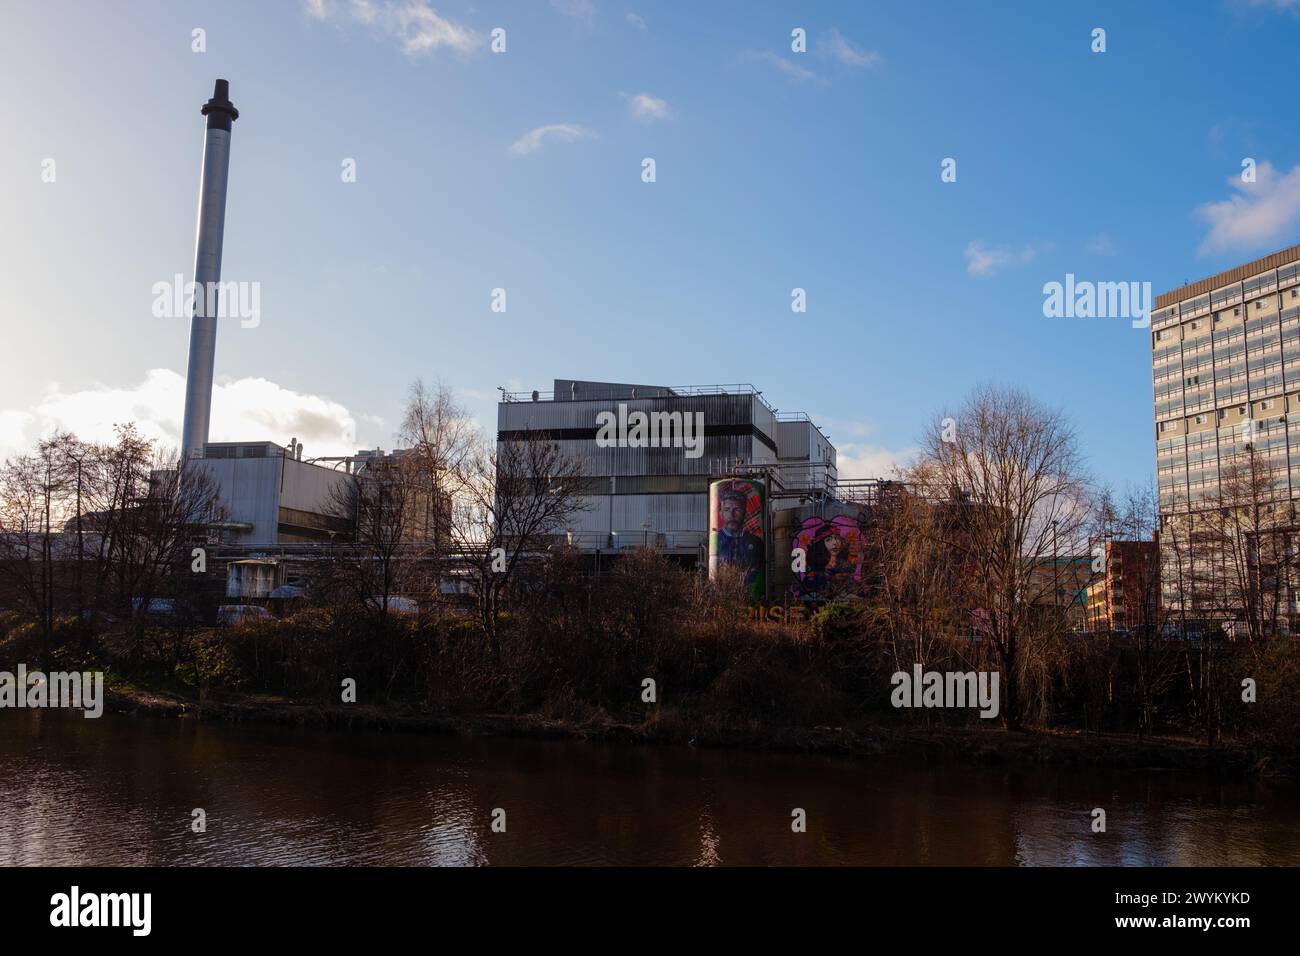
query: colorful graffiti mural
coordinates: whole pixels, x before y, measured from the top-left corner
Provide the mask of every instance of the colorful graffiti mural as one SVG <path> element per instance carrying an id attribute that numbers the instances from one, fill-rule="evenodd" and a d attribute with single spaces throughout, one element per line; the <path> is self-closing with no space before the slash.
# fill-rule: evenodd
<path id="1" fill-rule="evenodd" d="M 805 519 L 792 539 L 792 566 L 795 570 L 794 594 L 801 599 L 823 597 L 861 582 L 863 570 L 864 544 L 862 528 L 858 519 L 844 515 L 828 519 L 815 515 Z M 794 549 L 802 549 L 803 560 L 798 562 Z"/>
<path id="2" fill-rule="evenodd" d="M 709 496 L 710 519 L 709 558 L 710 577 L 716 577 L 718 568 L 725 563 L 745 568 L 745 580 L 749 587 L 751 596 L 756 599 L 763 596 L 765 584 L 766 549 L 765 544 L 766 516 L 766 490 L 760 481 L 745 479 L 725 479 L 711 482 Z"/>

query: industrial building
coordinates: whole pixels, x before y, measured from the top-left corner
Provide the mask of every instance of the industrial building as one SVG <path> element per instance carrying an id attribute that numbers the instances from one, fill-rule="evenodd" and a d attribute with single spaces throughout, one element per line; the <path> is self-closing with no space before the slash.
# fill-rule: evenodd
<path id="1" fill-rule="evenodd" d="M 583 463 L 587 478 L 582 510 L 569 528 L 554 529 L 554 536 L 598 557 L 630 547 L 652 547 L 698 567 L 743 563 L 754 597 L 816 596 L 838 581 L 862 576 L 866 508 L 876 499 L 879 482 L 839 482 L 834 445 L 806 414 L 778 412 L 752 385 L 683 387 L 556 379 L 549 393 L 503 394 L 498 407 L 497 442 L 544 434 L 566 455 Z M 197 295 L 191 328 L 182 443 L 183 476 L 201 471 L 212 477 L 225 515 L 208 534 L 227 570 L 227 596 L 263 598 L 304 579 L 287 571 L 321 558 L 351 533 L 351 517 L 342 506 L 360 473 L 384 482 L 403 452 L 362 451 L 352 456 L 305 461 L 299 443 L 208 441 L 219 307 Z M 222 246 L 232 131 L 239 114 L 229 99 L 229 83 L 220 79 L 202 112 L 207 119 L 201 176 L 194 277 L 198 287 L 220 291 Z M 447 504 L 428 501 L 417 535 L 446 522 Z M 806 552 L 810 563 L 805 570 L 791 557 Z"/>
<path id="2" fill-rule="evenodd" d="M 191 467 L 200 467 L 212 476 L 219 490 L 227 520 L 222 523 L 220 543 L 246 548 L 272 547 L 299 542 L 327 542 L 348 529 L 348 522 L 340 517 L 331 504 L 346 491 L 347 472 L 301 461 L 301 445 L 291 441 L 293 448 L 269 442 L 253 443 L 206 443 L 202 457 L 190 458 Z"/>
<path id="3" fill-rule="evenodd" d="M 566 531 L 574 545 L 584 551 L 608 551 L 651 544 L 664 552 L 703 559 L 706 552 L 709 527 L 708 501 L 710 479 L 733 468 L 758 464 L 783 467 L 802 483 L 832 484 L 836 478 L 835 449 L 827 437 L 802 413 L 780 413 L 751 385 L 728 385 L 672 387 L 556 379 L 551 392 L 503 393 L 498 407 L 497 438 L 500 443 L 543 432 L 559 444 L 564 454 L 584 463 L 587 475 L 586 509 Z M 678 420 L 703 420 L 702 450 L 695 456 L 680 441 L 674 446 L 639 446 L 636 439 L 609 444 L 598 440 L 599 415 L 676 415 Z"/>
<path id="4" fill-rule="evenodd" d="M 872 480 L 840 481 L 834 445 L 805 412 L 779 412 L 751 385 L 667 386 L 556 379 L 550 392 L 504 393 L 498 407 L 498 443 L 543 436 L 585 466 L 587 487 L 585 508 L 567 528 L 555 532 L 584 552 L 600 556 L 631 547 L 650 547 L 716 573 L 721 565 L 743 563 L 754 599 L 812 598 L 826 593 L 832 582 L 861 578 L 870 510 L 887 484 Z M 650 428 L 640 437 L 623 426 L 638 420 L 674 422 L 667 441 Z M 618 421 L 619 428 L 603 435 L 602 424 Z M 689 434 L 691 421 L 700 422 L 699 437 Z"/>
<path id="5" fill-rule="evenodd" d="M 292 437 L 285 446 L 272 441 L 216 442 L 208 441 L 221 294 L 221 265 L 232 130 L 239 113 L 230 100 L 229 82 L 218 79 L 212 97 L 200 111 L 206 118 L 196 237 L 194 284 L 207 294 L 196 295 L 191 325 L 181 448 L 185 476 L 203 472 L 215 484 L 224 519 L 206 532 L 211 552 L 210 567 L 225 571 L 226 597 L 268 598 L 305 580 L 302 570 L 336 541 L 346 540 L 354 528 L 346 507 L 359 475 L 381 478 L 401 453 L 362 449 L 354 455 L 303 460 L 303 446 Z M 433 525 L 429 506 L 423 523 L 413 521 L 413 527 L 424 528 Z"/>

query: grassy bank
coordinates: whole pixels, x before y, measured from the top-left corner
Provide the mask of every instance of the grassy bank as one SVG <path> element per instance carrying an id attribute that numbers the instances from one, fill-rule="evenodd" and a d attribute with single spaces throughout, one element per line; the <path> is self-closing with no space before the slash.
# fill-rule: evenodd
<path id="1" fill-rule="evenodd" d="M 755 721 L 732 723 L 715 718 L 704 719 L 670 708 L 649 707 L 641 717 L 594 712 L 582 720 L 551 717 L 541 714 L 478 713 L 438 714 L 410 702 L 391 701 L 385 704 L 321 704 L 260 695 L 220 694 L 196 698 L 134 686 L 109 687 L 106 709 L 116 714 L 236 722 L 261 722 L 335 730 L 505 736 L 539 739 L 581 739 L 639 744 L 825 753 L 862 757 L 888 756 L 961 763 L 1202 771 L 1235 775 L 1300 774 L 1293 761 L 1232 743 L 1210 748 L 1188 739 L 1079 732 L 1008 732 L 995 728 L 888 726 L 861 721 L 849 726 L 790 727 Z"/>
<path id="2" fill-rule="evenodd" d="M 1296 773 L 1300 762 L 1300 641 L 1204 648 L 1170 641 L 1138 647 L 1106 636 L 1043 635 L 1020 659 L 1021 725 L 1009 728 L 968 708 L 898 709 L 891 705 L 891 676 L 920 662 L 926 670 L 999 672 L 1001 665 L 988 644 L 966 636 L 901 642 L 862 602 L 832 602 L 807 620 L 760 621 L 735 597 L 647 552 L 629 556 L 596 588 L 559 557 L 547 562 L 490 629 L 474 616 L 436 607 L 419 616 L 377 615 L 344 603 L 306 608 L 280 618 L 227 628 L 59 622 L 51 636 L 14 615 L 0 615 L 0 668 L 103 669 L 112 692 L 110 709 L 128 713 L 400 731 L 517 734 L 683 745 L 910 756 L 930 760 L 1089 766 L 1185 768 L 1238 773 Z M 1257 683 L 1257 700 L 1243 700 L 1242 681 Z M 347 686 L 355 686 L 355 703 L 343 702 Z"/>

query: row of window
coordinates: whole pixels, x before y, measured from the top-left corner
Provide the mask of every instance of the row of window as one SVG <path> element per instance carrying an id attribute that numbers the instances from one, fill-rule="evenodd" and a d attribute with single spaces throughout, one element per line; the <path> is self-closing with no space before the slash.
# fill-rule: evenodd
<path id="1" fill-rule="evenodd" d="M 1300 274 L 1300 262 L 1281 267 L 1275 271 L 1270 271 L 1242 282 L 1233 284 L 1181 304 L 1183 314 L 1191 314 L 1205 308 L 1217 309 L 1236 299 L 1248 299 L 1295 280 Z M 1160 325 L 1167 321 L 1175 321 L 1179 315 L 1180 304 L 1175 304 L 1155 312 L 1152 317 L 1153 324 Z"/>
<path id="2" fill-rule="evenodd" d="M 1267 399 L 1260 401 L 1259 406 L 1261 411 L 1279 410 L 1280 397 L 1276 399 Z M 1210 413 L 1202 413 L 1190 417 L 1195 425 L 1203 425 L 1208 422 Z M 1164 432 L 1171 429 L 1178 424 L 1177 420 L 1159 422 L 1159 431 Z M 1218 421 L 1223 422 L 1234 409 L 1227 408 L 1218 410 Z M 1243 404 L 1235 408 L 1241 420 L 1246 420 L 1244 417 L 1247 409 L 1247 405 Z"/>
<path id="3" fill-rule="evenodd" d="M 1167 342 L 1184 339 L 1191 333 L 1199 332 L 1211 325 L 1215 327 L 1229 318 L 1229 311 L 1225 309 L 1208 316 L 1200 317 L 1181 324 L 1157 329 L 1153 334 L 1154 343 Z M 1262 312 L 1266 307 L 1272 308 L 1274 303 L 1262 298 L 1246 304 L 1232 306 L 1231 317 L 1240 318 L 1252 312 Z M 1285 301 L 1300 300 L 1300 288 L 1293 288 L 1288 291 Z M 1266 320 L 1262 318 L 1258 321 L 1262 324 Z M 1254 319 L 1248 325 L 1255 325 Z M 1261 326 L 1256 325 L 1255 331 Z M 1247 332 L 1253 331 L 1248 327 Z"/>

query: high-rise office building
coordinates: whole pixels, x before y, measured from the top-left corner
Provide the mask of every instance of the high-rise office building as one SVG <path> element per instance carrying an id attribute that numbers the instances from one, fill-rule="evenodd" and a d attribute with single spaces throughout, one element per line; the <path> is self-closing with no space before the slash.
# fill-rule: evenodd
<path id="1" fill-rule="evenodd" d="M 1296 246 L 1159 295 L 1151 317 L 1155 432 L 1159 507 L 1162 530 L 1177 532 L 1161 536 L 1168 553 L 1170 541 L 1192 540 L 1200 513 L 1221 512 L 1232 494 L 1239 501 L 1243 470 L 1250 462 L 1254 497 L 1280 516 L 1274 528 L 1294 523 L 1294 500 L 1300 497 L 1300 246 Z M 1162 586 L 1167 607 L 1175 607 L 1189 589 L 1180 579 L 1180 569 L 1169 570 L 1169 555 L 1165 553 Z M 1288 609 L 1295 595 L 1287 595 Z"/>

